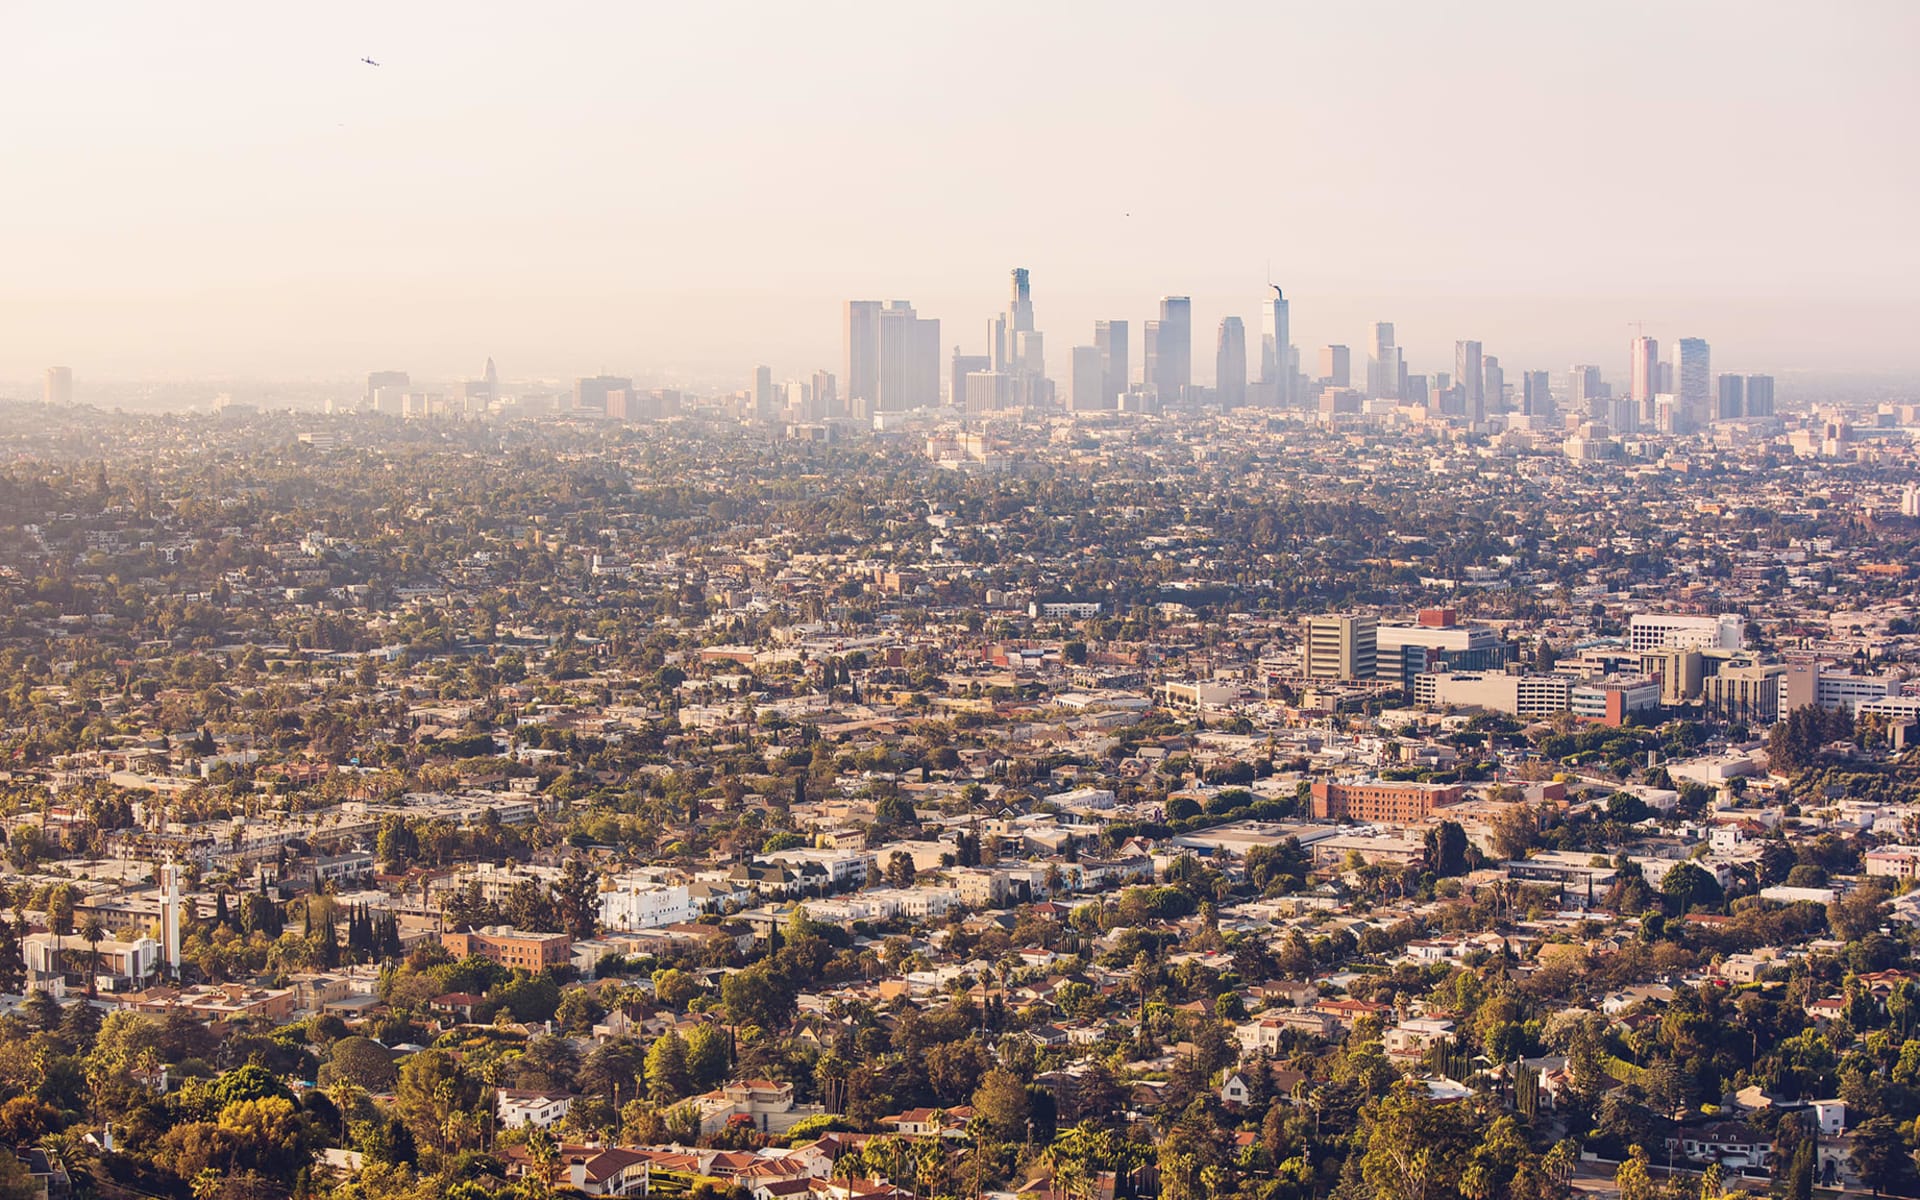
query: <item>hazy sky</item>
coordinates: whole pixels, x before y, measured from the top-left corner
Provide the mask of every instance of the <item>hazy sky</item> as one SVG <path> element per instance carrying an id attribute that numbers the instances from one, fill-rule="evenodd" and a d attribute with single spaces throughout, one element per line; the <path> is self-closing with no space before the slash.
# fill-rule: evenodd
<path id="1" fill-rule="evenodd" d="M 1414 370 L 1447 369 L 1455 337 L 1479 337 L 1510 371 L 1594 360 L 1619 377 L 1636 319 L 1658 337 L 1707 336 L 1719 369 L 1919 369 L 1920 3 L 1363 3 L 970 3 L 158 4 L 141 1 L 8 5 L 0 23 L 0 378 L 25 378 L 58 361 L 86 377 L 349 374 L 395 365 L 427 378 L 472 374 L 490 353 L 508 378 L 608 371 L 734 380 L 763 360 L 783 376 L 839 362 L 842 299 L 904 297 L 943 322 L 943 348 L 977 348 L 1013 265 L 1029 266 L 1052 375 L 1104 316 L 1139 323 L 1168 291 L 1194 296 L 1197 376 L 1211 377 L 1214 327 L 1230 311 L 1252 321 L 1269 264 L 1293 301 L 1295 340 L 1310 367 L 1322 342 L 1364 346 L 1372 320 L 1394 319 Z"/>

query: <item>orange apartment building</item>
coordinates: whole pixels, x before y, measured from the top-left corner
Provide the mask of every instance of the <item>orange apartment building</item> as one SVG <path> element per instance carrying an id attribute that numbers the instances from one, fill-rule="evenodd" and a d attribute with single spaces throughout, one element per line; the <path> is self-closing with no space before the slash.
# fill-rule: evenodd
<path id="1" fill-rule="evenodd" d="M 508 926 L 490 926 L 466 932 L 441 932 L 440 937 L 443 946 L 456 957 L 477 955 L 504 966 L 536 973 L 549 968 L 567 964 L 571 959 L 572 941 L 566 934 L 523 932 Z"/>
<path id="2" fill-rule="evenodd" d="M 1314 782 L 1311 793 L 1311 814 L 1315 819 L 1369 823 L 1416 824 L 1428 819 L 1435 809 L 1460 802 L 1467 794 L 1463 786 L 1409 782 L 1336 783 Z"/>

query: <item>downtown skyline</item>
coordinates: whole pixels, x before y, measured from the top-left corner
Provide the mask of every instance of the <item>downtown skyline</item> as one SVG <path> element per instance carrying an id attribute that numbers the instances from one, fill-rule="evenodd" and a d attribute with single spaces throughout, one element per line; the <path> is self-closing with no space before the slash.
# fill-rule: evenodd
<path id="1" fill-rule="evenodd" d="M 11 268 L 0 290 L 0 379 L 26 381 L 63 362 L 83 379 L 350 376 L 382 361 L 453 376 L 488 352 L 526 377 L 614 370 L 716 384 L 764 362 L 794 377 L 834 359 L 841 301 L 854 295 L 910 296 L 923 316 L 966 331 L 1000 303 L 997 263 L 1021 263 L 1046 282 L 1046 323 L 1076 332 L 1109 315 L 1144 323 L 1158 295 L 1189 295 L 1204 342 L 1224 315 L 1251 321 L 1269 274 L 1300 299 L 1295 345 L 1361 344 L 1373 321 L 1393 319 L 1411 360 L 1446 359 L 1461 336 L 1501 347 L 1508 363 L 1610 362 L 1629 325 L 1711 332 L 1722 354 L 1767 370 L 1914 371 L 1902 333 L 1917 322 L 1914 164 L 1884 148 L 1907 141 L 1920 97 L 1902 56 L 1920 18 L 1908 5 L 1861 4 L 1816 14 L 1788 5 L 1617 6 L 1583 14 L 1500 3 L 1453 15 L 1410 4 L 1321 8 L 1226 4 L 1182 17 L 1124 4 L 1021 14 L 1019 45 L 1004 41 L 1011 9 L 782 11 L 594 9 L 561 26 L 503 7 L 342 7 L 323 28 L 234 4 L 169 14 L 115 7 L 112 34 L 63 9 L 24 13 L 0 98 L 37 118 L 0 133 L 0 161 L 35 186 L 1 200 Z"/>

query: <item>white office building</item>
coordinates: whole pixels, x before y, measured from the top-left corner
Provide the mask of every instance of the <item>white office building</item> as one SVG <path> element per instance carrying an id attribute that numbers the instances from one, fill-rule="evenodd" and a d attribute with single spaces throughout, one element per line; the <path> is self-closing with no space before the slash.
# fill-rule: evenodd
<path id="1" fill-rule="evenodd" d="M 1740 650 L 1744 644 L 1744 620 L 1739 614 L 1730 613 L 1713 616 L 1693 616 L 1669 614 L 1636 614 L 1631 617 L 1628 630 L 1628 649 L 1635 654 L 1659 649 L 1699 649 Z"/>

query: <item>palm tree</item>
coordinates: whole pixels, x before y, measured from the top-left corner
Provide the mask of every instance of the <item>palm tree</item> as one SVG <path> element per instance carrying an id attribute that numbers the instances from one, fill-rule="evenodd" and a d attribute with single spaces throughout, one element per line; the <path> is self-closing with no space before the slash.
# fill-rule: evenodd
<path id="1" fill-rule="evenodd" d="M 105 928 L 97 913 L 88 913 L 84 919 L 79 931 L 81 936 L 90 946 L 90 956 L 87 989 L 90 998 L 96 995 L 99 958 L 98 944 L 107 937 Z"/>

